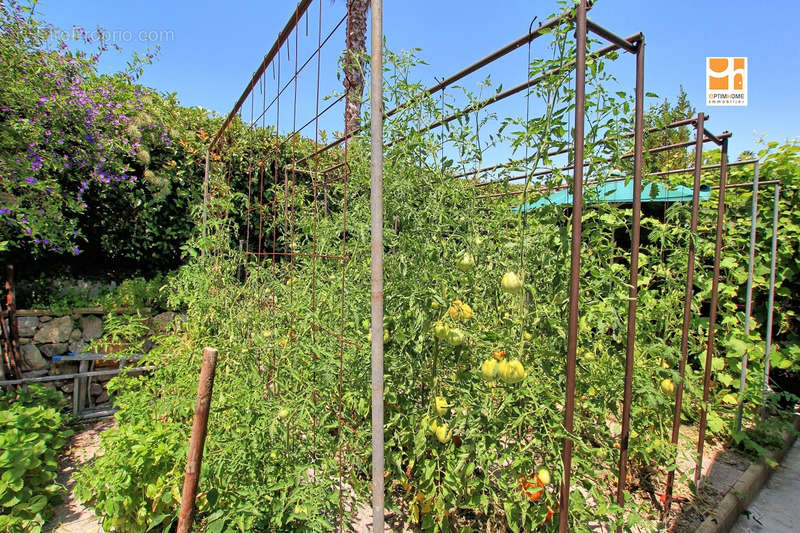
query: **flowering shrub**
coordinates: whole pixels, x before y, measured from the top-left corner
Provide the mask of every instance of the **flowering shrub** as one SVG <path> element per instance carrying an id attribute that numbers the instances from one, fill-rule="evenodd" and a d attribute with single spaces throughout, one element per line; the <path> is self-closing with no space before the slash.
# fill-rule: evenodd
<path id="1" fill-rule="evenodd" d="M 25 242 L 33 244 L 35 250 L 79 254 L 77 215 L 87 208 L 86 195 L 93 183 L 104 185 L 135 182 L 138 178 L 131 164 L 136 158 L 142 158 L 144 135 L 155 135 L 165 142 L 169 141 L 165 128 L 159 124 L 142 124 L 136 120 L 144 106 L 143 100 L 149 92 L 132 84 L 133 74 L 129 72 L 106 76 L 97 76 L 96 64 L 107 45 L 99 42 L 94 53 L 70 50 L 66 42 L 56 38 L 52 27 L 37 20 L 28 10 L 14 1 L 0 4 L 0 102 L 0 170 L 4 178 L 0 187 L 0 236 L 12 246 Z M 153 59 L 151 54 L 130 63 L 133 72 L 141 62 Z M 92 44 L 90 37 L 78 37 L 86 44 Z M 76 28 L 76 35 L 86 35 L 81 29 Z"/>

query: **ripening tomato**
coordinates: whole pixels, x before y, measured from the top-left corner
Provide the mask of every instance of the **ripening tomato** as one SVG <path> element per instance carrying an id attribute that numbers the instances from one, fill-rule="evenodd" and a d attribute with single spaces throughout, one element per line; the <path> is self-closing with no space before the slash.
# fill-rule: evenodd
<path id="1" fill-rule="evenodd" d="M 675 392 L 675 386 L 674 382 L 670 379 L 663 379 L 660 385 L 661 391 L 665 394 L 669 396 L 674 396 Z"/>
<path id="2" fill-rule="evenodd" d="M 460 300 L 455 300 L 451 305 L 448 310 L 448 315 L 454 320 L 458 320 L 460 316 L 460 310 L 462 303 Z"/>
<path id="3" fill-rule="evenodd" d="M 484 361 L 481 367 L 481 372 L 482 376 L 486 381 L 491 382 L 495 380 L 497 376 L 497 370 L 498 362 L 494 359 L 488 359 Z"/>
<path id="4" fill-rule="evenodd" d="M 438 426 L 435 433 L 437 439 L 440 443 L 445 444 L 449 443 L 452 437 L 452 429 L 448 428 L 448 424 L 444 423 L 439 425 Z"/>
<path id="5" fill-rule="evenodd" d="M 530 481 L 525 476 L 518 478 L 518 485 L 519 489 L 523 495 L 533 502 L 538 500 L 544 495 L 544 484 L 536 476 Z"/>
<path id="6" fill-rule="evenodd" d="M 448 310 L 449 316 L 454 320 L 459 320 L 466 321 L 473 317 L 473 310 L 468 304 L 464 303 L 460 300 L 454 300 Z"/>
<path id="7" fill-rule="evenodd" d="M 445 416 L 448 412 L 450 406 L 445 397 L 437 396 L 434 400 L 434 410 L 438 416 Z"/>

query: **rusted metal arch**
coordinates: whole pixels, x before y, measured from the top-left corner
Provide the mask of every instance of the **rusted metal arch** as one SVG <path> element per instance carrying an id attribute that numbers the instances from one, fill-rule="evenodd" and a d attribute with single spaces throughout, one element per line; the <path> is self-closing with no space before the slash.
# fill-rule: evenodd
<path id="1" fill-rule="evenodd" d="M 507 182 L 516 181 L 521 181 L 527 177 L 536 177 L 549 175 L 557 171 L 563 171 L 575 169 L 575 165 L 568 165 L 554 169 L 545 169 L 532 173 L 527 176 L 522 175 L 498 180 L 476 183 L 475 187 L 484 187 L 494 185 L 502 185 Z M 695 144 L 695 141 L 684 142 L 656 147 L 647 151 L 648 154 L 664 152 L 675 149 L 684 148 Z M 477 196 L 478 199 L 502 196 L 510 196 L 522 194 L 522 191 L 503 191 L 505 192 Z M 555 191 L 564 189 L 570 187 L 565 184 L 561 184 L 551 187 L 543 186 L 538 189 L 542 191 Z M 616 177 L 610 178 L 606 182 L 623 181 L 627 179 L 623 177 Z M 633 152 L 620 157 L 629 159 L 635 156 Z M 605 158 L 598 161 L 601 162 L 610 162 L 614 160 L 613 158 Z M 708 138 L 704 138 L 703 142 L 714 142 Z M 596 183 L 596 180 L 584 182 L 587 184 Z M 591 163 L 583 163 L 584 168 Z"/>
<path id="2" fill-rule="evenodd" d="M 524 160 L 516 160 L 518 161 L 507 162 L 468 171 L 453 175 L 454 179 L 482 173 L 505 167 L 512 167 L 515 165 L 526 163 Z M 646 129 L 644 134 L 658 132 L 691 124 L 696 120 L 695 116 L 688 119 L 679 120 L 663 126 L 656 126 Z M 546 157 L 551 157 L 571 152 L 572 148 L 568 147 L 546 153 Z M 620 137 L 630 137 L 634 136 L 634 132 L 626 132 Z M 604 141 L 600 141 L 601 144 L 608 144 Z"/>

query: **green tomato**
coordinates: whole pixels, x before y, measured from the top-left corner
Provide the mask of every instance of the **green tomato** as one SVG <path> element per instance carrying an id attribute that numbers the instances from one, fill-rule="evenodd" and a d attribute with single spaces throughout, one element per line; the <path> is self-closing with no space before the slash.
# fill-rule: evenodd
<path id="1" fill-rule="evenodd" d="M 389 342 L 390 338 L 389 332 L 386 328 L 383 331 L 383 343 L 385 344 Z M 371 330 L 368 334 L 368 342 L 372 343 L 372 333 Z"/>
<path id="2" fill-rule="evenodd" d="M 450 332 L 450 328 L 446 325 L 441 322 L 436 322 L 434 325 L 434 334 L 437 339 L 441 341 L 446 340 Z"/>
<path id="3" fill-rule="evenodd" d="M 551 481 L 551 476 L 549 472 L 546 468 L 540 468 L 537 473 L 537 476 L 543 485 L 549 485 Z"/>
<path id="4" fill-rule="evenodd" d="M 501 286 L 504 291 L 513 294 L 520 293 L 523 287 L 523 283 L 516 273 L 510 271 L 505 273 L 501 281 Z"/>
<path id="5" fill-rule="evenodd" d="M 457 268 L 461 271 L 466 273 L 470 272 L 474 269 L 475 265 L 475 260 L 473 256 L 468 253 L 464 253 L 457 263 Z"/>
<path id="6" fill-rule="evenodd" d="M 464 343 L 465 339 L 465 335 L 461 330 L 457 328 L 452 328 L 449 332 L 447 336 L 447 342 L 452 346 L 456 347 L 460 346 Z"/>
<path id="7" fill-rule="evenodd" d="M 504 382 L 508 384 L 515 384 L 521 382 L 527 375 L 522 363 L 517 358 L 509 361 L 503 360 L 498 363 L 497 372 L 499 378 Z"/>

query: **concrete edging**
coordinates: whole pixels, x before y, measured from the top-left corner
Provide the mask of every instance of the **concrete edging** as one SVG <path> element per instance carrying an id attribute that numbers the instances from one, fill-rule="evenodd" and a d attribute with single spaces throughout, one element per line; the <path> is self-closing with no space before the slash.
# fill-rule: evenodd
<path id="1" fill-rule="evenodd" d="M 717 506 L 705 519 L 695 533 L 727 533 L 733 526 L 741 513 L 751 504 L 771 475 L 774 469 L 767 464 L 766 459 L 753 464 L 743 473 Z M 766 457 L 779 464 L 788 452 L 797 437 L 786 432 L 783 436 L 784 445 L 780 450 L 768 453 Z M 796 432 L 800 430 L 800 415 L 795 415 L 792 424 Z"/>

